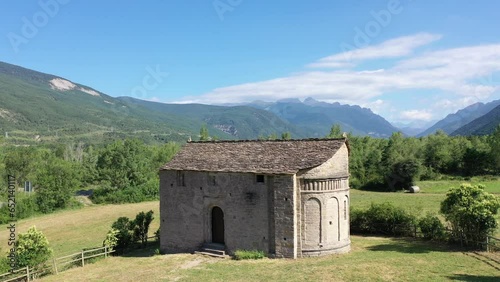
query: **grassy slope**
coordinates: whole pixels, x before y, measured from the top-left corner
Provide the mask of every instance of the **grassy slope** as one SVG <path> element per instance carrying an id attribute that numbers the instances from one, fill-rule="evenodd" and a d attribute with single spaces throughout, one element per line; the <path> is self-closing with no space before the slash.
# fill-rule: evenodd
<path id="1" fill-rule="evenodd" d="M 16 226 L 16 232 L 19 233 L 25 232 L 31 226 L 36 225 L 37 229 L 42 231 L 47 237 L 56 257 L 77 252 L 83 248 L 101 246 L 107 232 L 110 228 L 112 223 L 119 217 L 124 216 L 134 219 L 137 212 L 153 210 L 155 218 L 150 227 L 150 236 L 156 231 L 159 225 L 159 204 L 157 201 L 134 204 L 120 205 L 107 205 L 103 206 L 99 205 L 87 207 L 80 209 L 60 212 L 19 221 Z M 7 250 L 7 245 L 8 231 L 3 224 L 0 228 L 0 245 L 3 250 Z"/>
<path id="2" fill-rule="evenodd" d="M 136 105 L 157 113 L 170 113 L 186 119 L 198 120 L 199 124 L 206 123 L 209 125 L 209 133 L 223 138 L 254 139 L 260 136 L 267 136 L 273 134 L 280 134 L 283 132 L 290 132 L 294 138 L 303 138 L 311 135 L 309 130 L 299 128 L 281 119 L 276 115 L 270 112 L 263 110 L 245 106 L 234 106 L 230 107 L 198 104 L 166 104 L 140 100 L 129 97 L 120 97 L 117 99 L 125 102 L 129 105 Z M 234 126 L 238 131 L 237 136 L 231 136 L 219 131 L 211 126 L 222 125 Z"/>
<path id="3" fill-rule="evenodd" d="M 282 120 L 272 113 L 249 107 L 230 107 L 199 105 L 184 105 L 166 104 L 143 101 L 131 98 L 114 98 L 102 93 L 97 96 L 93 96 L 79 90 L 80 88 L 91 89 L 90 87 L 76 84 L 77 88 L 69 91 L 59 91 L 51 88 L 49 81 L 58 77 L 0 62 L 0 133 L 9 132 L 10 140 L 23 144 L 33 142 L 34 135 L 40 135 L 43 141 L 67 142 L 74 140 L 81 140 L 95 143 L 128 137 L 140 138 L 148 142 L 186 141 L 190 135 L 196 139 L 202 124 L 232 126 L 238 130 L 238 139 L 255 139 L 259 136 L 266 136 L 273 133 L 280 134 L 286 131 L 292 132 L 292 136 L 299 138 L 307 135 L 304 131 Z M 222 139 L 234 139 L 235 137 L 210 126 L 210 135 L 216 135 Z"/>

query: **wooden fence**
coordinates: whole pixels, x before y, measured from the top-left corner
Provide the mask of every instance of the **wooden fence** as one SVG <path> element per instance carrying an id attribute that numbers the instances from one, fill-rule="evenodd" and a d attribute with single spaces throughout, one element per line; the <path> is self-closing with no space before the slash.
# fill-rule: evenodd
<path id="1" fill-rule="evenodd" d="M 51 273 L 57 274 L 61 271 L 66 270 L 75 266 L 85 266 L 85 262 L 92 258 L 96 258 L 102 256 L 106 257 L 115 251 L 106 246 L 104 247 L 89 249 L 61 257 L 55 258 L 42 266 L 32 267 L 25 267 L 6 273 L 0 275 L 0 281 L 4 282 L 15 281 L 31 281 L 43 275 Z"/>
<path id="2" fill-rule="evenodd" d="M 486 251 L 489 252 L 495 252 L 500 251 L 500 239 L 491 236 L 487 236 L 486 243 Z"/>

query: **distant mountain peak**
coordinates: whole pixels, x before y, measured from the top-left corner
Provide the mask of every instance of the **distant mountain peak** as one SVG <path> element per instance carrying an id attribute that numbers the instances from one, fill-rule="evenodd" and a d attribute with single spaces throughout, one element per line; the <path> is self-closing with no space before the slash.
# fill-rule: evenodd
<path id="1" fill-rule="evenodd" d="M 443 119 L 439 121 L 429 128 L 416 136 L 419 137 L 429 135 L 434 133 L 438 130 L 442 130 L 448 134 L 454 133 L 455 131 L 487 113 L 500 104 L 500 100 L 495 100 L 488 103 L 477 102 L 457 111 L 454 113 L 449 114 Z"/>
<path id="2" fill-rule="evenodd" d="M 318 102 L 320 101 L 313 99 L 315 98 L 309 97 L 305 99 L 303 103 L 307 105 L 315 105 L 321 102 Z"/>
<path id="3" fill-rule="evenodd" d="M 281 99 L 276 102 L 279 103 L 295 103 L 299 104 L 303 103 L 299 100 L 301 99 L 295 98 L 284 98 L 286 99 Z"/>

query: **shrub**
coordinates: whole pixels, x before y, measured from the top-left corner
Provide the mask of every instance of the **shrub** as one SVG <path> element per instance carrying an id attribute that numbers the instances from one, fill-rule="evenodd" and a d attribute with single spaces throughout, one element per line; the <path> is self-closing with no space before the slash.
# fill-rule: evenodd
<path id="1" fill-rule="evenodd" d="M 132 223 L 129 218 L 125 217 L 119 217 L 112 225 L 112 229 L 114 229 L 118 231 L 116 235 L 117 240 L 116 249 L 118 251 L 122 251 L 128 247 L 129 247 L 133 240 L 132 241 L 132 236 L 131 231 L 130 233 Z"/>
<path id="2" fill-rule="evenodd" d="M 38 266 L 46 262 L 50 258 L 52 254 L 52 249 L 48 247 L 50 246 L 48 241 L 41 231 L 37 231 L 35 226 L 33 226 L 25 233 L 19 234 L 18 240 L 16 243 L 16 251 L 18 267 L 24 267 L 28 266 L 33 267 Z"/>
<path id="3" fill-rule="evenodd" d="M 419 228 L 422 233 L 424 238 L 430 240 L 444 240 L 446 236 L 445 235 L 445 228 L 440 219 L 436 216 L 430 213 L 429 213 L 424 217 L 419 219 L 418 224 Z"/>
<path id="4" fill-rule="evenodd" d="M 143 246 L 145 246 L 147 242 L 148 233 L 150 224 L 154 218 L 153 216 L 153 212 L 151 209 L 150 211 L 146 213 L 142 211 L 137 214 L 135 220 L 132 221 L 131 225 L 131 229 L 133 232 L 133 241 L 138 241 L 140 240 Z"/>
<path id="5" fill-rule="evenodd" d="M 155 236 L 157 241 L 160 242 L 160 226 L 157 230 L 156 232 L 155 230 Z"/>
<path id="6" fill-rule="evenodd" d="M 265 255 L 263 251 L 253 250 L 237 250 L 234 255 L 234 258 L 237 260 L 242 260 L 257 259 L 261 259 L 265 257 Z"/>
<path id="7" fill-rule="evenodd" d="M 25 196 L 21 196 L 16 199 L 16 216 L 18 220 L 30 217 L 38 213 L 38 206 L 35 200 L 35 197 Z M 10 213 L 8 210 L 8 205 L 5 205 L 0 208 L 0 224 L 8 223 L 11 219 L 9 215 Z"/>
<path id="8" fill-rule="evenodd" d="M 500 207 L 500 200 L 495 196 L 484 191 L 484 185 L 477 185 L 473 186 L 469 184 L 462 184 L 459 188 L 451 189 L 442 203 L 440 211 L 451 225 L 453 238 L 455 240 L 459 240 L 467 245 L 478 247 L 482 245 L 488 235 L 491 235 L 496 228 L 497 224 L 495 217 Z"/>
<path id="9" fill-rule="evenodd" d="M 132 203 L 136 203 L 151 200 L 157 200 L 159 197 L 158 189 L 159 185 L 157 179 L 155 179 L 135 187 L 131 186 L 120 189 L 113 188 L 107 185 L 105 185 L 102 187 L 94 190 L 91 198 L 94 203 L 99 204 L 106 203 L 113 204 Z"/>
<path id="10" fill-rule="evenodd" d="M 120 231 L 114 228 L 111 228 L 107 233 L 105 240 L 103 242 L 103 246 L 107 246 L 109 251 L 111 252 L 117 246 L 118 242 L 118 238 L 117 236 L 119 232 Z"/>
<path id="11" fill-rule="evenodd" d="M 2 257 L 1 259 L 0 257 L 0 272 L 1 274 L 9 272 L 11 270 L 10 261 L 6 257 Z"/>
<path id="12" fill-rule="evenodd" d="M 351 229 L 354 233 L 358 232 L 362 234 L 377 234 L 399 236 L 413 236 L 415 231 L 416 217 L 406 211 L 402 208 L 393 206 L 392 204 L 387 202 L 380 204 L 371 204 L 370 208 L 364 211 L 357 210 L 353 210 L 350 215 L 351 225 Z"/>

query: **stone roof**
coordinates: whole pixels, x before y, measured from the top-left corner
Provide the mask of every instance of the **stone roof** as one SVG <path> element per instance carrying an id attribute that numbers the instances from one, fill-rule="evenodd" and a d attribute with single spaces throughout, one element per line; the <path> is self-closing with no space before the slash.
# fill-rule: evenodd
<path id="1" fill-rule="evenodd" d="M 260 140 L 226 141 L 188 142 L 172 160 L 161 168 L 161 170 L 179 170 L 225 172 L 244 172 L 272 174 L 294 174 L 303 169 L 308 169 L 321 165 L 333 156 L 343 144 L 348 143 L 344 137 L 340 139 L 313 139 L 291 140 Z"/>

